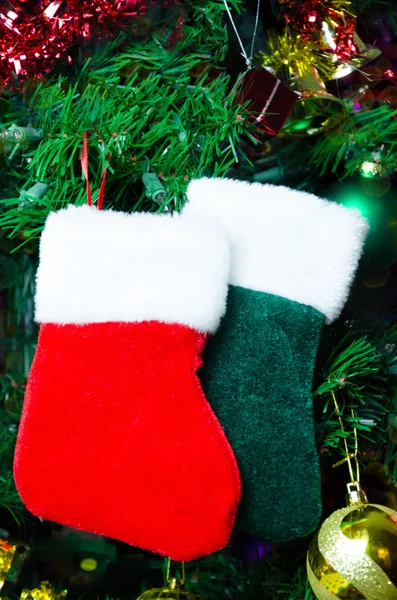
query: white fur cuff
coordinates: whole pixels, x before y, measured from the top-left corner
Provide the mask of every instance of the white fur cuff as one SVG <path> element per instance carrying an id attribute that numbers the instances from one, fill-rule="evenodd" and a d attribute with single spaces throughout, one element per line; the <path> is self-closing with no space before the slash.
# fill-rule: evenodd
<path id="1" fill-rule="evenodd" d="M 40 245 L 40 260 L 37 276 L 36 305 L 36 321 L 62 324 L 73 323 L 78 324 L 115 321 L 128 322 L 157 321 L 183 324 L 203 332 L 215 332 L 225 311 L 229 269 L 229 246 L 222 229 L 205 219 L 143 213 L 128 214 L 110 211 L 100 211 L 93 207 L 71 205 L 66 209 L 51 213 L 46 222 Z"/>
<path id="2" fill-rule="evenodd" d="M 347 299 L 350 286 L 354 276 L 368 229 L 368 222 L 357 213 L 308 193 L 268 184 L 250 183 L 227 179 L 203 179 L 191 181 L 188 191 L 189 202 L 184 209 L 186 215 L 204 215 L 221 220 L 226 228 L 231 246 L 231 284 L 281 296 L 311 306 L 325 314 L 328 324 L 338 317 Z"/>

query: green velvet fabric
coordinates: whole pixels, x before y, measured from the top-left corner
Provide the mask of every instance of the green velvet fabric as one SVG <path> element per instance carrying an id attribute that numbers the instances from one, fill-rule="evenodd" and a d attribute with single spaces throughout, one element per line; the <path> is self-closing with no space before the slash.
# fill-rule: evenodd
<path id="1" fill-rule="evenodd" d="M 235 453 L 241 474 L 243 493 L 236 526 L 265 540 L 280 542 L 305 536 L 315 530 L 321 516 L 321 487 L 319 463 L 315 442 L 312 397 L 312 383 L 313 371 L 324 315 L 313 308 L 276 296 L 230 285 L 228 297 L 227 313 L 218 332 L 208 341 L 199 375 L 207 398 L 221 423 Z"/>

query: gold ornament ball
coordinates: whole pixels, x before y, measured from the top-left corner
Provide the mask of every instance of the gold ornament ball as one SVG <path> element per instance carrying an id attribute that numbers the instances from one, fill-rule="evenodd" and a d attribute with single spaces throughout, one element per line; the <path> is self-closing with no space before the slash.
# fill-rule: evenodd
<path id="1" fill-rule="evenodd" d="M 145 591 L 139 596 L 138 600 L 154 600 L 158 599 L 181 600 L 201 600 L 199 596 L 191 592 L 187 591 L 184 587 L 183 583 L 180 579 L 172 578 L 164 588 L 153 589 Z"/>
<path id="2" fill-rule="evenodd" d="M 307 560 L 308 578 L 313 591 L 319 600 L 335 600 L 336 598 L 352 600 L 397 600 L 397 512 L 384 506 L 364 503 L 352 505 L 336 511 L 326 520 L 313 540 L 309 549 Z"/>

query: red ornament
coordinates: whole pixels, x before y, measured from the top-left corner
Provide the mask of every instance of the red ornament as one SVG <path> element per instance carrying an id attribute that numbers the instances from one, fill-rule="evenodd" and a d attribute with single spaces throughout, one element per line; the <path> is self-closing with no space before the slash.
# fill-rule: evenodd
<path id="1" fill-rule="evenodd" d="M 277 135 L 281 130 L 299 97 L 297 93 L 284 84 L 267 69 L 258 67 L 251 70 L 242 76 L 242 87 L 238 97 L 238 102 L 242 104 L 246 104 L 245 108 L 248 111 L 251 122 L 257 126 L 260 131 L 272 135 Z"/>

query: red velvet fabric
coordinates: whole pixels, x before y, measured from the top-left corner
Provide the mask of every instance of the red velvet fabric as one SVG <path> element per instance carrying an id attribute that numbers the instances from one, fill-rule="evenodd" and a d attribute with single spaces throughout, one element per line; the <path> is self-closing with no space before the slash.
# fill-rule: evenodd
<path id="1" fill-rule="evenodd" d="M 206 337 L 185 326 L 150 323 L 106 323 L 83 325 L 42 324 L 36 354 L 30 375 L 16 449 L 14 469 L 17 488 L 28 509 L 37 516 L 73 527 L 109 536 L 178 560 L 190 560 L 222 548 L 228 542 L 240 496 L 240 478 L 234 454 L 219 423 L 204 396 L 196 374 Z"/>

